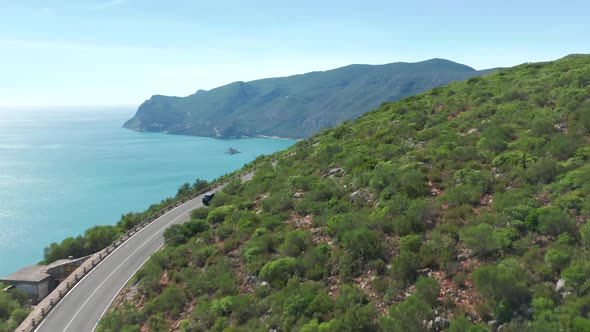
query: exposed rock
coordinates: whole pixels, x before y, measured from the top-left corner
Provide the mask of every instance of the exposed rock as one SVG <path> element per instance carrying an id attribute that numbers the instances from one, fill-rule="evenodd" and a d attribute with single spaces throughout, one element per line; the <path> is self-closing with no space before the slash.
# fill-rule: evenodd
<path id="1" fill-rule="evenodd" d="M 330 176 L 334 176 L 339 173 L 343 173 L 344 171 L 344 169 L 337 167 L 338 168 L 333 168 L 329 170 L 328 175 Z"/>
<path id="2" fill-rule="evenodd" d="M 555 291 L 559 291 L 563 289 L 564 289 L 565 285 L 565 279 L 562 278 L 558 280 L 556 284 Z"/>
<path id="3" fill-rule="evenodd" d="M 241 152 L 236 149 L 235 149 L 231 147 L 229 147 L 225 152 L 225 154 L 229 154 L 231 155 L 241 153 Z"/>
<path id="4" fill-rule="evenodd" d="M 359 204 L 364 205 L 369 204 L 373 202 L 372 198 L 372 194 L 366 190 L 359 190 L 352 192 L 350 195 L 351 201 Z"/>
<path id="5" fill-rule="evenodd" d="M 457 256 L 457 260 L 460 261 L 464 261 L 473 256 L 473 250 L 465 248 L 462 248 Z"/>
<path id="6" fill-rule="evenodd" d="M 488 321 L 487 324 L 490 327 L 495 330 L 500 326 L 500 323 L 496 320 L 490 320 L 492 321 Z"/>
<path id="7" fill-rule="evenodd" d="M 447 319 L 443 317 L 437 316 L 434 320 L 434 328 L 438 330 L 442 330 L 449 327 L 450 325 L 450 321 Z"/>
<path id="8" fill-rule="evenodd" d="M 554 125 L 554 128 L 560 131 L 561 132 L 565 132 L 567 131 L 567 127 L 565 123 L 558 123 Z"/>
<path id="9" fill-rule="evenodd" d="M 293 195 L 293 198 L 297 198 L 298 199 L 303 197 L 303 193 L 298 191 L 299 192 L 295 192 Z"/>

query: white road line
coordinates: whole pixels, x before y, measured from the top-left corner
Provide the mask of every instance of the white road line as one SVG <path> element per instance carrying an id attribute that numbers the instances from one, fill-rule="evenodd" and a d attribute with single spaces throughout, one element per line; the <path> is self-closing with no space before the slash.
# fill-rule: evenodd
<path id="1" fill-rule="evenodd" d="M 95 331 L 100 321 L 112 304 L 117 296 L 120 294 L 122 290 L 135 275 L 139 269 L 143 267 L 143 266 L 152 256 L 153 255 L 149 255 L 142 263 L 142 264 L 137 267 L 133 273 L 118 290 L 111 300 L 109 302 L 107 306 L 103 311 L 100 316 L 98 321 L 96 322 L 91 330 L 91 331 Z M 160 247 L 157 248 L 155 252 L 159 251 L 165 244 L 164 242 Z"/>
<path id="2" fill-rule="evenodd" d="M 91 299 L 97 291 L 101 288 L 104 283 L 108 281 L 111 276 L 126 262 L 131 258 L 151 240 L 158 235 L 160 231 L 182 217 L 187 213 L 185 212 L 174 219 L 167 224 L 146 240 L 145 239 L 144 243 L 135 250 L 113 270 L 95 289 L 88 297 L 84 303 L 80 307 L 73 316 L 72 318 L 65 327 L 63 331 L 66 331 L 77 316 L 84 307 Z"/>
<path id="3" fill-rule="evenodd" d="M 55 312 L 55 311 L 63 302 L 66 297 L 71 294 L 76 287 L 81 284 L 83 280 L 87 277 L 95 270 L 113 254 L 124 246 L 122 244 L 102 260 L 98 264 L 98 265 L 93 268 L 93 270 L 88 273 L 79 281 L 75 284 L 73 288 L 68 291 L 65 295 L 49 313 L 46 317 L 44 317 L 40 324 L 35 328 L 34 332 L 38 331 L 43 324 L 50 315 Z M 155 225 L 157 221 L 161 218 L 191 202 L 191 200 L 167 212 L 135 233 L 130 237 L 127 241 L 147 229 L 151 226 Z"/>

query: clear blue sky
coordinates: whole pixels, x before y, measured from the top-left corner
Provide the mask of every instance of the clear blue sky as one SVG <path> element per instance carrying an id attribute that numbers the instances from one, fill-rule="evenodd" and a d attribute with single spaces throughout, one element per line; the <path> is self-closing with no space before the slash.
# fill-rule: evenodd
<path id="1" fill-rule="evenodd" d="M 0 0 L 0 105 L 56 105 L 139 104 L 153 94 L 188 95 L 199 89 L 209 89 L 238 80 L 244 81 L 334 68 L 353 63 L 380 64 L 401 61 L 414 62 L 436 57 L 449 59 L 479 69 L 556 59 L 571 53 L 590 53 L 590 3 L 582 0 L 545 1 L 516 0 L 412 1 L 376 0 L 348 1 L 316 0 L 184 1 L 126 0 Z"/>

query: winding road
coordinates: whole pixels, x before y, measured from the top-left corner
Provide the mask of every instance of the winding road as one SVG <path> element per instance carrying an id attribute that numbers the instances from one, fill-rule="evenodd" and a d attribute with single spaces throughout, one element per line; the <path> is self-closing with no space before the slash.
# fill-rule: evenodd
<path id="1" fill-rule="evenodd" d="M 71 290 L 56 306 L 47 316 L 35 331 L 45 331 L 49 332 L 64 331 L 78 332 L 89 331 L 94 331 L 99 321 L 121 290 L 153 253 L 163 246 L 164 242 L 163 234 L 166 228 L 173 224 L 177 224 L 189 221 L 191 210 L 203 206 L 200 196 L 175 208 L 146 226 L 122 244 L 81 280 Z M 251 179 L 254 173 L 249 173 L 241 177 L 242 181 L 247 181 Z M 211 192 L 219 191 L 224 187 L 222 185 Z"/>

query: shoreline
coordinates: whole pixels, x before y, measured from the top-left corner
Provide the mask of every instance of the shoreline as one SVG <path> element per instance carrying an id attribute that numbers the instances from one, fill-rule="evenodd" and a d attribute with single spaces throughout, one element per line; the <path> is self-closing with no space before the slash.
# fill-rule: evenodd
<path id="1" fill-rule="evenodd" d="M 152 133 L 170 135 L 178 136 L 199 137 L 216 139 L 220 140 L 243 139 L 268 139 L 281 140 L 294 141 L 298 142 L 309 138 L 293 138 L 274 135 L 261 135 L 251 136 L 243 135 L 239 137 L 210 136 L 198 135 L 183 134 L 179 133 L 173 133 L 166 131 L 149 131 L 137 130 L 123 126 L 120 128 L 124 129 L 142 133 Z"/>

